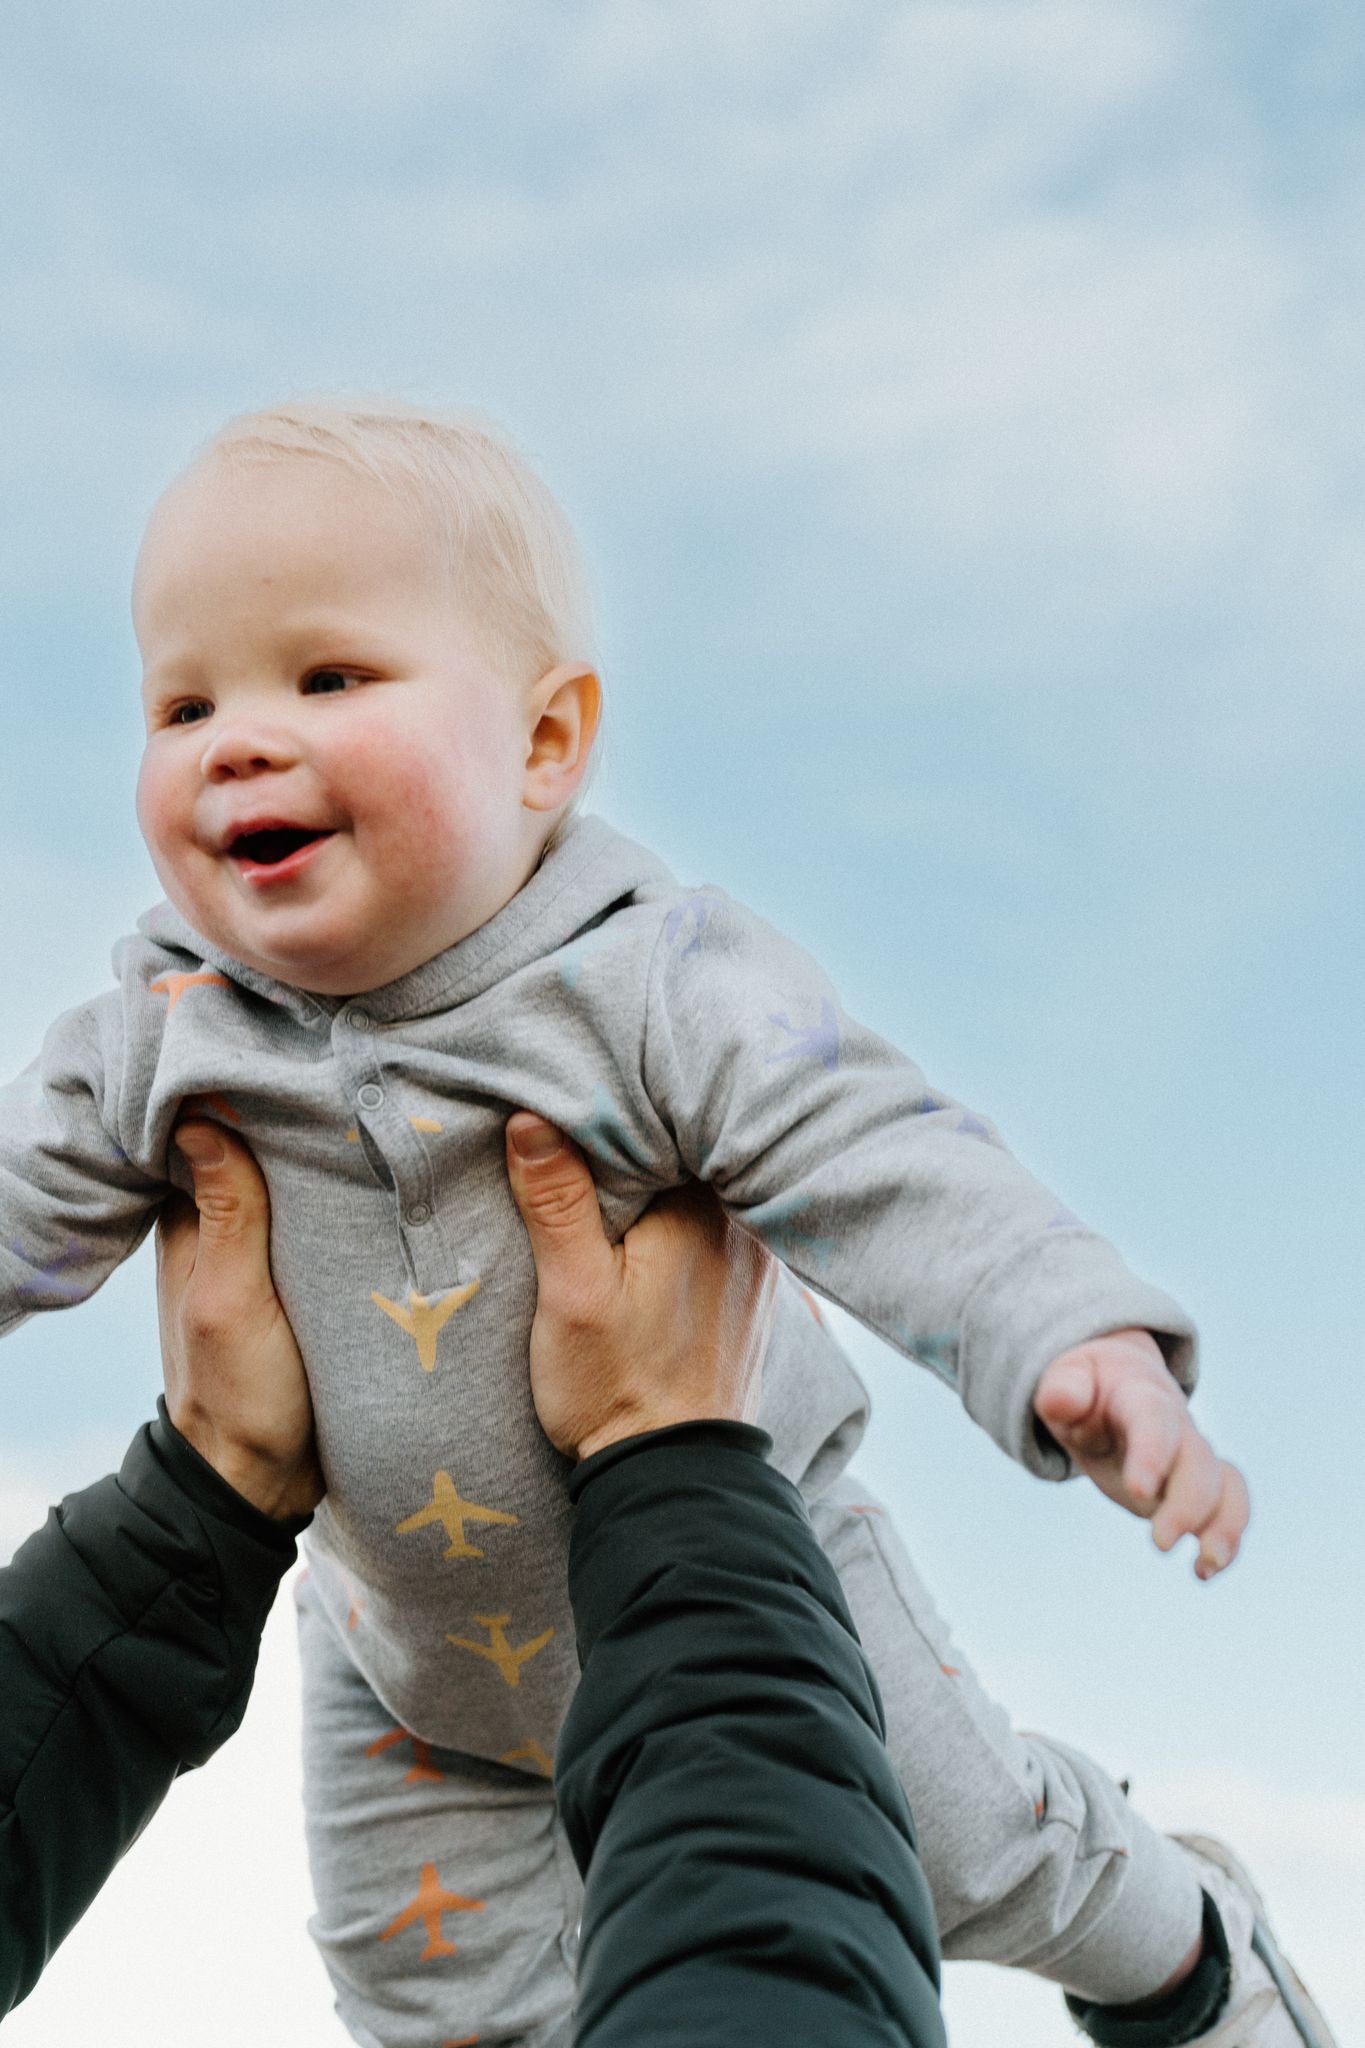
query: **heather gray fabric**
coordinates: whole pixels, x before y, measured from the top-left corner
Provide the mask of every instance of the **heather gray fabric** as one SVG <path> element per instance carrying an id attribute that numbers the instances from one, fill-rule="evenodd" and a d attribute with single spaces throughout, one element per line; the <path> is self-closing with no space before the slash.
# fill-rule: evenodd
<path id="1" fill-rule="evenodd" d="M 316 1908 L 308 1927 L 332 1981 L 338 2015 L 361 2048 L 429 2048 L 447 2041 L 513 2042 L 528 2048 L 568 2048 L 581 1883 L 548 1778 L 435 1747 L 404 1735 L 356 1670 L 317 1596 L 314 1573 L 295 1581 L 303 1687 L 303 1780 L 306 1835 Z"/>
<path id="2" fill-rule="evenodd" d="M 795 1272 L 957 1387 L 968 1410 L 1007 1452 L 1043 1474 L 1065 1470 L 1036 1440 L 1029 1405 L 1039 1372 L 1062 1349 L 1116 1325 L 1144 1325 L 1166 1335 L 1173 1370 L 1187 1387 L 1193 1378 L 1192 1325 L 1013 1160 L 990 1125 L 931 1088 L 915 1065 L 843 1013 L 823 973 L 800 949 L 717 890 L 682 891 L 655 857 L 592 817 L 574 819 L 523 890 L 479 931 L 397 982 L 352 1001 L 313 998 L 242 966 L 202 941 L 164 904 L 116 951 L 117 989 L 57 1021 L 36 1064 L 0 1094 L 0 1327 L 89 1295 L 144 1235 L 168 1179 L 186 1178 L 167 1148 L 176 1113 L 192 1097 L 247 1138 L 271 1186 L 273 1271 L 308 1367 L 329 1494 L 310 1535 L 317 1591 L 358 1668 L 395 1720 L 429 1740 L 487 1759 L 519 1762 L 551 1748 L 576 1671 L 566 1594 L 564 1466 L 537 1428 L 525 1365 L 535 1274 L 504 1172 L 504 1123 L 512 1107 L 528 1106 L 571 1131 L 593 1158 L 609 1230 L 619 1235 L 656 1192 L 692 1173 L 708 1181 Z M 789 1287 L 769 1356 L 763 1414 L 779 1468 L 817 1496 L 843 1466 L 863 1429 L 865 1397 L 843 1357 Z"/>
<path id="3" fill-rule="evenodd" d="M 877 1677 L 886 1711 L 888 1748 L 910 1802 L 945 1959 L 1012 1964 L 1072 1988 L 1084 1984 L 1097 2004 L 1127 2004 L 1147 1997 L 1173 1973 L 1197 1938 L 1203 1908 L 1200 1886 L 1189 1856 L 1135 1813 L 1120 1786 L 1094 1760 L 1045 1735 L 1015 1731 L 1007 1712 L 983 1689 L 907 1555 L 884 1505 L 849 1472 L 811 1506 L 814 1531 L 837 1570 L 862 1644 Z"/>

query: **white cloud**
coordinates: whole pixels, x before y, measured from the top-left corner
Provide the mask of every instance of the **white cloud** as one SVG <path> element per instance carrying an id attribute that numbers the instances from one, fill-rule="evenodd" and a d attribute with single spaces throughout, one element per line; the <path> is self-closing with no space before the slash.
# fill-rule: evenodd
<path id="1" fill-rule="evenodd" d="M 50 2048 L 53 2041 L 80 2041 L 95 2031 L 107 2048 L 239 2048 L 244 2041 L 312 2048 L 339 2048 L 349 2038 L 331 2012 L 330 1986 L 304 1929 L 312 1905 L 302 1834 L 298 1756 L 300 1725 L 292 1601 L 286 1584 L 268 1625 L 258 1678 L 243 1728 L 208 1766 L 177 1781 L 166 1802 L 54 1959 L 37 1988 L 7 2021 L 6 2048 Z"/>
<path id="2" fill-rule="evenodd" d="M 111 515 L 111 460 L 131 496 L 228 406 L 301 382 L 402 382 L 511 408 L 528 439 L 574 448 L 608 498 L 646 460 L 664 492 L 781 486 L 810 505 L 809 559 L 799 542 L 752 604 L 776 618 L 790 612 L 794 586 L 815 616 L 852 555 L 873 563 L 880 601 L 907 584 L 947 600 L 946 625 L 925 625 L 919 658 L 985 674 L 1004 663 L 1070 685 L 1089 672 L 1094 644 L 1162 616 L 1194 629 L 1188 689 L 1267 702 L 1298 723 L 1353 685 L 1365 531 L 1354 482 L 1360 463 L 1354 368 L 1365 317 L 1353 204 L 1329 150 L 1293 208 L 1274 199 L 1265 122 L 1224 60 L 1222 19 L 1164 6 L 965 0 L 916 8 L 677 9 L 625 0 L 506 18 L 414 0 L 396 16 L 338 9 L 321 38 L 313 9 L 296 6 L 234 27 L 143 10 L 164 114 L 196 123 L 209 153 L 242 124 L 241 182 L 165 172 L 136 149 L 108 180 L 48 154 L 39 191 L 51 229 L 9 294 L 8 354 L 26 359 L 28 431 L 8 458 L 14 574 L 52 545 L 83 483 L 95 515 Z M 100 354 L 137 372 L 111 379 Z M 1295 704 L 1280 702 L 1292 659 Z M 214 273 L 190 257 L 214 247 Z"/>
<path id="3" fill-rule="evenodd" d="M 127 1440 L 106 1432 L 86 1432 L 65 1437 L 57 1454 L 0 1452 L 0 1563 L 6 1562 L 22 1541 L 45 1522 L 49 1508 L 71 1492 L 98 1479 L 120 1466 Z"/>
<path id="4" fill-rule="evenodd" d="M 102 66 L 165 114 L 193 110 L 206 128 L 251 132 L 262 117 L 294 126 L 403 113 L 443 90 L 452 65 L 478 70 L 497 47 L 501 25 L 495 12 L 467 0 L 394 0 L 381 18 L 355 0 L 319 7 L 298 0 L 273 8 L 243 6 L 228 20 L 214 8 L 189 9 L 160 0 L 132 0 L 116 24 L 97 4 L 76 11 L 74 39 L 85 63 Z"/>
<path id="5" fill-rule="evenodd" d="M 1365 1900 L 1365 1795 L 1346 1789 L 1326 1793 L 1265 1782 L 1231 1762 L 1218 1769 L 1184 1770 L 1177 1766 L 1144 1786 L 1144 1805 L 1168 1827 L 1184 1831 L 1225 1832 L 1251 1863 L 1306 1861 L 1318 1866 L 1323 1886 L 1339 1881 L 1358 1886 L 1357 1896 Z"/>

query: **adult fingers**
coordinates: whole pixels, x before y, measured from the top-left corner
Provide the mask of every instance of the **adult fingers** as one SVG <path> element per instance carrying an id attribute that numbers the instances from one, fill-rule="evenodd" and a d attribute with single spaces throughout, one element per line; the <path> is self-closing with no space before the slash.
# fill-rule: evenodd
<path id="1" fill-rule="evenodd" d="M 269 1200 L 265 1182 L 251 1153 L 242 1142 L 213 1123 L 191 1121 L 177 1126 L 174 1140 L 190 1166 L 198 1218 L 197 1265 L 211 1267 L 219 1250 L 255 1244 L 264 1254 L 269 1238 Z"/>
<path id="2" fill-rule="evenodd" d="M 712 1259 L 716 1275 L 721 1271 L 719 1255 L 726 1243 L 730 1222 L 713 1191 L 699 1182 L 690 1181 L 660 1193 L 626 1234 L 622 1247 L 628 1269 L 638 1272 L 661 1268 L 675 1276 L 681 1286 L 685 1272 Z"/>
<path id="3" fill-rule="evenodd" d="M 178 1190 L 172 1190 L 164 1199 L 158 1215 L 155 1235 L 157 1283 L 162 1294 L 182 1291 L 193 1269 L 198 1238 L 198 1215 L 193 1201 Z"/>
<path id="4" fill-rule="evenodd" d="M 720 1329 L 737 1356 L 751 1353 L 760 1361 L 766 1348 L 775 1303 L 780 1268 L 769 1248 L 730 1217 L 712 1187 L 691 1180 L 657 1198 L 625 1242 L 628 1254 L 635 1251 L 657 1220 L 660 1238 L 677 1273 L 677 1284 L 685 1284 L 694 1295 L 710 1295 L 717 1304 Z"/>
<path id="5" fill-rule="evenodd" d="M 660 1194 L 626 1235 L 622 1246 L 627 1274 L 647 1289 L 664 1279 L 680 1313 L 684 1303 L 693 1319 L 714 1316 L 716 1335 L 736 1359 L 762 1360 L 771 1326 L 780 1269 L 774 1256 L 760 1241 L 734 1221 L 710 1187 L 694 1180 Z"/>
<path id="6" fill-rule="evenodd" d="M 775 1319 L 780 1271 L 778 1261 L 766 1247 L 727 1218 L 727 1246 L 733 1262 L 739 1267 L 743 1282 L 742 1302 L 739 1311 L 740 1333 L 746 1341 L 745 1366 L 747 1389 L 744 1419 L 753 1423 L 758 1418 L 762 1381 L 762 1371 Z"/>
<path id="7" fill-rule="evenodd" d="M 164 1200 L 158 1216 L 155 1235 L 157 1306 L 164 1380 L 168 1399 L 174 1406 L 186 1377 L 179 1322 L 182 1301 L 193 1274 L 198 1238 L 198 1217 L 193 1201 L 175 1189 Z"/>
<path id="8" fill-rule="evenodd" d="M 506 1144 L 508 1180 L 528 1234 L 536 1267 L 540 1305 L 564 1311 L 571 1302 L 589 1297 L 613 1279 L 616 1257 L 604 1231 L 595 1185 L 583 1155 L 551 1123 L 529 1112 L 518 1112 L 508 1120 Z"/>

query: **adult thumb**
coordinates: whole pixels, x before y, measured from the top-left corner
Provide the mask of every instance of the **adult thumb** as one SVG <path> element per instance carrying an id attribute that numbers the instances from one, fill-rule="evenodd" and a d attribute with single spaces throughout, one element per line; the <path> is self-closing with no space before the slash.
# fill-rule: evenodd
<path id="1" fill-rule="evenodd" d="M 246 1146 L 212 1122 L 188 1122 L 177 1127 L 174 1141 L 190 1166 L 196 1207 L 199 1213 L 199 1259 L 212 1255 L 214 1245 L 238 1244 L 242 1239 L 268 1238 L 269 1214 L 268 1191 L 255 1161 Z"/>
<path id="2" fill-rule="evenodd" d="M 603 1228 L 595 1185 L 582 1153 L 551 1124 L 530 1112 L 517 1112 L 507 1125 L 507 1161 L 510 1186 L 530 1238 L 540 1293 L 590 1287 L 598 1272 L 612 1263 L 612 1253 Z"/>

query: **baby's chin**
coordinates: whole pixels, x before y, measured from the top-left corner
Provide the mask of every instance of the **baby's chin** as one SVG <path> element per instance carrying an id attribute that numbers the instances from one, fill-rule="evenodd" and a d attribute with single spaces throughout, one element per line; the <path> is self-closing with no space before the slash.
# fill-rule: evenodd
<path id="1" fill-rule="evenodd" d="M 405 948 L 395 933 L 359 934 L 344 928 L 329 930 L 325 919 L 298 920 L 292 930 L 282 919 L 276 932 L 264 935 L 243 930 L 235 921 L 212 915 L 207 908 L 168 890 L 171 902 L 202 941 L 241 966 L 301 992 L 327 998 L 358 996 L 388 984 L 433 955 L 414 942 Z"/>
<path id="2" fill-rule="evenodd" d="M 463 934 L 402 933 L 389 924 L 384 931 L 359 935 L 346 929 L 329 930 L 322 923 L 309 930 L 281 931 L 264 939 L 232 926 L 206 931 L 185 911 L 186 919 L 221 952 L 240 964 L 303 993 L 330 999 L 357 997 L 396 982 L 444 951 Z"/>
<path id="3" fill-rule="evenodd" d="M 184 887 L 184 877 L 160 872 L 169 900 L 198 935 L 232 961 L 300 992 L 331 999 L 359 996 L 396 982 L 461 941 L 483 921 L 457 891 L 449 892 L 439 914 L 426 901 L 406 903 L 370 890 L 332 885 L 293 903 L 277 899 L 253 915 L 254 904 L 241 904 L 235 886 L 224 890 L 218 874 L 204 887 Z"/>
<path id="4" fill-rule="evenodd" d="M 327 998 L 343 998 L 363 995 L 399 979 L 432 955 L 377 946 L 368 949 L 364 946 L 284 948 L 261 954 L 243 946 L 223 945 L 221 949 L 244 965 L 301 992 Z"/>

